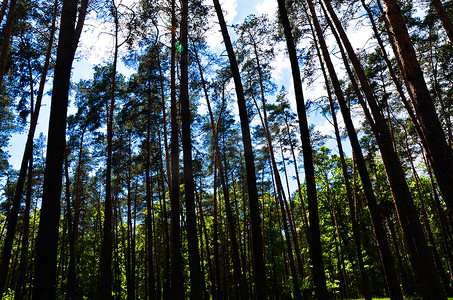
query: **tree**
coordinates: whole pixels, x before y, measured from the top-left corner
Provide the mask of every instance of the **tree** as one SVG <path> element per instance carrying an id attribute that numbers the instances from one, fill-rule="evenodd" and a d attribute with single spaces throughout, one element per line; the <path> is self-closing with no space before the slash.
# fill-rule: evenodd
<path id="1" fill-rule="evenodd" d="M 203 277 L 200 268 L 200 259 L 198 245 L 197 225 L 195 211 L 194 188 L 194 182 L 192 164 L 192 149 L 191 126 L 191 115 L 189 101 L 189 89 L 188 60 L 188 16 L 189 4 L 188 0 L 183 0 L 181 9 L 180 40 L 181 67 L 180 90 L 181 115 L 182 123 L 182 137 L 184 168 L 184 180 L 185 194 L 187 229 L 190 272 L 191 292 L 191 299 L 203 299 L 204 293 L 204 286 Z"/>
<path id="2" fill-rule="evenodd" d="M 320 238 L 319 220 L 317 198 L 311 143 L 305 107 L 298 61 L 295 44 L 291 30 L 291 25 L 289 20 L 286 6 L 284 1 L 278 0 L 279 17 L 283 27 L 289 58 L 290 60 L 297 107 L 304 160 L 305 177 L 306 181 L 310 228 L 310 236 L 309 240 L 310 246 L 310 253 L 313 263 L 313 276 L 318 300 L 328 298 L 322 254 L 322 248 Z"/>
<path id="3" fill-rule="evenodd" d="M 62 170 L 64 154 L 67 110 L 68 106 L 68 96 L 72 63 L 74 58 L 74 29 L 76 24 L 77 0 L 65 0 L 63 4 L 60 28 L 59 41 L 54 76 L 51 111 L 49 125 L 47 155 L 46 167 L 44 181 L 41 213 L 36 247 L 35 270 L 35 276 L 33 286 L 33 295 L 50 299 L 55 298 L 56 286 L 56 276 L 59 217 L 60 213 L 60 200 L 62 185 Z"/>
<path id="4" fill-rule="evenodd" d="M 227 28 L 226 24 L 220 4 L 218 0 L 213 0 L 226 49 L 229 57 L 230 67 L 234 82 L 239 110 L 246 168 L 247 176 L 247 182 L 251 224 L 252 229 L 254 270 L 256 294 L 257 299 L 267 299 L 267 293 L 266 274 L 263 254 L 263 247 L 261 229 L 261 222 L 257 188 L 256 185 L 256 177 L 252 147 L 248 120 L 243 88 L 240 73 Z"/>

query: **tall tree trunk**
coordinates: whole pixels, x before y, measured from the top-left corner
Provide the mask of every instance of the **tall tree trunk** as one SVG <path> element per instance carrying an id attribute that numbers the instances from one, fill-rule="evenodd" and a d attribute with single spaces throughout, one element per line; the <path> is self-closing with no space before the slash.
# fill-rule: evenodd
<path id="1" fill-rule="evenodd" d="M 22 290 L 25 285 L 25 281 L 27 268 L 28 264 L 29 242 L 30 224 L 30 210 L 32 189 L 33 171 L 33 150 L 30 154 L 28 169 L 27 184 L 27 189 L 25 203 L 25 207 L 23 215 L 23 229 L 21 247 L 21 255 L 15 292 L 15 299 L 23 299 L 23 294 Z M 33 115 L 34 105 L 34 86 L 32 78 L 32 71 L 30 58 L 28 58 L 28 68 L 30 79 L 29 85 L 30 89 L 30 114 Z M 33 142 L 31 148 L 33 149 Z M 1 293 L 0 296 L 1 299 Z"/>
<path id="2" fill-rule="evenodd" d="M 215 283 L 215 287 L 214 289 L 215 293 L 215 297 L 219 299 L 223 299 L 220 288 L 221 288 L 220 271 L 219 249 L 218 236 L 219 231 L 218 226 L 219 222 L 218 221 L 218 207 L 217 188 L 218 184 L 216 162 L 214 162 L 214 168 L 213 181 L 214 179 L 213 188 L 213 246 L 214 261 Z M 216 157 L 213 158 L 216 160 Z"/>
<path id="3" fill-rule="evenodd" d="M 309 238 L 308 231 L 308 221 L 304 198 L 302 194 L 301 188 L 301 183 L 300 179 L 298 166 L 293 143 L 291 137 L 292 136 L 288 120 L 288 116 L 286 114 L 285 117 L 285 125 L 287 132 L 287 133 L 289 140 L 290 147 L 294 165 L 294 171 L 296 176 L 297 188 L 298 195 L 301 203 L 303 224 L 305 228 L 304 234 L 305 232 L 308 241 Z"/>
<path id="4" fill-rule="evenodd" d="M 163 235 L 162 237 L 163 241 L 164 255 L 165 263 L 164 272 L 163 297 L 164 299 L 170 295 L 170 287 L 171 281 L 170 276 L 171 272 L 170 267 L 170 236 L 168 228 L 167 207 L 166 201 L 165 180 L 164 175 L 162 145 L 161 139 L 160 132 L 158 132 L 159 142 L 159 169 L 160 177 L 161 197 L 160 205 L 162 213 L 162 218 L 161 222 Z"/>
<path id="5" fill-rule="evenodd" d="M 280 20 L 283 26 L 292 72 L 293 81 L 296 99 L 303 153 L 304 161 L 305 175 L 307 190 L 308 205 L 310 226 L 310 237 L 309 241 L 310 245 L 310 253 L 313 264 L 313 276 L 317 298 L 320 299 L 327 299 L 328 297 L 322 254 L 322 250 L 320 238 L 319 220 L 316 185 L 312 153 L 312 148 L 310 142 L 309 130 L 304 100 L 300 73 L 297 54 L 295 45 L 291 30 L 291 26 L 284 0 L 278 0 L 278 4 Z"/>
<path id="6" fill-rule="evenodd" d="M 89 2 L 89 0 L 82 0 L 81 3 L 80 8 L 78 11 L 77 23 L 76 25 L 74 37 L 74 42 L 73 49 L 75 55 L 82 31 L 86 16 Z"/>
<path id="7" fill-rule="evenodd" d="M 197 201 L 201 224 L 202 231 L 206 245 L 206 255 L 208 267 L 208 271 L 211 284 L 210 294 L 214 295 L 214 290 L 212 286 L 214 283 L 214 274 L 212 266 L 211 257 L 210 251 L 209 240 L 206 227 L 204 214 L 202 206 L 200 197 L 196 187 L 195 186 L 196 201 Z M 201 185 L 201 180 L 200 182 L 200 187 Z"/>
<path id="8" fill-rule="evenodd" d="M 148 279 L 147 283 L 149 290 L 149 295 L 150 299 L 156 299 L 156 295 L 154 275 L 153 252 L 153 235 L 152 216 L 153 212 L 152 208 L 151 181 L 151 176 L 150 172 L 151 164 L 150 157 L 151 159 L 151 108 L 152 110 L 151 101 L 151 88 L 148 95 L 148 101 L 147 122 L 146 145 L 146 152 L 145 173 L 146 195 L 146 202 L 147 214 L 146 218 L 147 230 L 147 238 L 148 268 L 147 272 Z M 129 296 L 133 299 L 133 293 Z"/>
<path id="9" fill-rule="evenodd" d="M 110 101 L 107 124 L 107 145 L 106 180 L 104 210 L 103 236 L 101 248 L 99 268 L 98 297 L 105 299 L 112 299 L 112 286 L 113 280 L 112 267 L 113 237 L 113 230 L 112 226 L 114 221 L 112 218 L 113 206 L 111 174 L 112 170 L 112 155 L 113 129 L 114 113 L 116 89 L 116 79 L 118 52 L 119 45 L 118 42 L 119 27 L 118 12 L 118 8 L 114 0 L 112 0 L 112 12 L 115 26 L 114 41 L 114 53 L 111 80 Z"/>
<path id="10" fill-rule="evenodd" d="M 347 51 L 348 55 L 355 70 L 367 99 L 375 122 L 372 128 L 378 144 L 383 160 L 401 225 L 403 229 L 409 252 L 416 276 L 420 294 L 427 299 L 446 299 L 445 294 L 439 282 L 431 254 L 427 245 L 411 194 L 408 187 L 403 169 L 392 143 L 392 139 L 387 125 L 360 63 L 329 1 L 323 0 L 323 1 Z"/>
<path id="11" fill-rule="evenodd" d="M 131 173 L 132 166 L 131 135 L 129 132 L 128 137 L 128 148 L 127 177 L 126 181 L 127 187 L 127 206 L 126 229 L 126 237 L 122 240 L 126 239 L 127 244 L 126 248 L 125 259 L 126 283 L 127 295 L 127 300 L 135 300 L 135 267 L 134 269 L 132 261 L 134 258 L 133 247 L 134 247 L 133 243 L 132 212 L 132 190 L 131 183 L 132 171 Z M 146 156 L 147 161 L 145 163 L 145 173 L 148 162 L 148 150 Z M 147 128 L 147 141 L 149 141 L 148 137 L 149 137 Z"/>
<path id="12" fill-rule="evenodd" d="M 346 271 L 345 261 L 342 242 L 340 234 L 339 225 L 337 214 L 335 207 L 329 180 L 327 172 L 324 169 L 324 178 L 327 190 L 328 196 L 331 206 L 331 215 L 335 228 L 336 237 L 335 242 L 338 261 L 338 267 L 340 274 L 340 290 L 343 294 L 343 298 L 350 298 L 349 291 L 347 276 Z"/>
<path id="13" fill-rule="evenodd" d="M 80 142 L 78 160 L 76 173 L 75 186 L 75 194 L 73 202 L 74 207 L 73 230 L 73 238 L 71 242 L 76 247 L 77 245 L 79 230 L 80 204 L 80 196 L 81 172 L 82 167 L 83 149 L 83 144 L 85 133 L 86 128 L 84 126 L 81 131 L 80 138 Z M 68 276 L 72 276 L 71 274 Z"/>
<path id="14" fill-rule="evenodd" d="M 289 205 L 287 200 L 285 197 L 285 206 L 287 213 L 290 225 L 292 238 L 293 239 L 295 252 L 297 263 L 299 269 L 298 272 L 303 280 L 305 277 L 304 262 L 302 257 L 303 253 L 300 250 L 300 244 L 297 232 L 295 221 L 294 206 L 292 201 Z M 282 159 L 282 164 L 283 164 L 286 181 L 288 193 L 288 195 L 291 195 L 289 184 L 289 180 L 285 160 L 284 151 L 282 139 L 280 135 L 279 140 Z"/>
<path id="15" fill-rule="evenodd" d="M 67 147 L 65 147 L 65 174 L 66 188 L 65 192 L 66 204 L 66 215 L 68 230 L 69 251 L 69 255 L 68 276 L 66 287 L 66 299 L 76 299 L 77 295 L 76 275 L 75 264 L 76 266 L 75 257 L 75 249 L 74 236 L 72 216 L 71 202 L 70 191 L 69 168 L 68 155 Z"/>
<path id="16" fill-rule="evenodd" d="M 47 156 L 44 178 L 43 192 L 39 226 L 36 244 L 35 273 L 33 287 L 33 296 L 45 299 L 54 299 L 56 291 L 56 273 L 59 223 L 60 211 L 60 200 L 62 185 L 62 170 L 64 154 L 68 97 L 72 62 L 74 57 L 73 52 L 74 32 L 77 10 L 77 0 L 64 0 L 60 28 L 59 41 L 55 68 L 48 135 Z"/>
<path id="17" fill-rule="evenodd" d="M 419 64 L 399 7 L 395 0 L 383 0 L 385 7 L 385 16 L 389 23 L 391 32 L 393 33 L 395 42 L 397 46 L 397 53 L 394 54 L 401 60 L 401 73 L 405 79 L 406 87 L 413 95 L 412 103 L 417 116 L 428 147 L 427 151 L 434 169 L 440 190 L 450 212 L 453 217 L 453 174 L 451 171 L 453 168 L 453 155 L 451 149 L 448 145 L 432 99 L 424 78 L 423 73 Z"/>
<path id="18" fill-rule="evenodd" d="M 180 95 L 182 127 L 182 144 L 183 150 L 184 172 L 185 201 L 186 207 L 186 227 L 188 243 L 189 260 L 191 292 L 191 299 L 203 299 L 204 293 L 204 278 L 200 268 L 200 258 L 198 244 L 197 223 L 195 210 L 194 189 L 194 184 L 192 162 L 191 118 L 189 95 L 188 54 L 188 0 L 182 0 L 181 4 L 181 15 L 180 32 L 181 52 L 180 65 L 181 69 L 180 86 Z"/>
<path id="19" fill-rule="evenodd" d="M 292 248 L 291 239 L 294 235 L 288 228 L 288 221 L 291 225 L 291 217 L 288 210 L 285 210 L 286 196 L 285 196 L 280 174 L 276 163 L 273 146 L 268 124 L 267 117 L 266 107 L 260 62 L 255 44 L 252 36 L 251 38 L 254 44 L 254 49 L 255 59 L 259 75 L 259 81 L 262 104 L 263 115 L 254 97 L 252 96 L 262 124 L 264 129 L 267 143 L 269 149 L 269 153 L 271 164 L 271 169 L 277 190 L 276 197 L 278 199 L 281 210 L 283 227 L 285 234 L 285 242 L 286 240 L 290 268 L 293 282 L 295 297 L 297 299 L 301 299 L 301 294 L 296 270 L 294 261 L 294 257 Z M 298 245 L 294 242 L 296 252 L 299 253 Z M 264 214 L 264 196 L 263 198 L 263 216 Z M 264 224 L 263 226 L 263 236 L 264 234 Z"/>
<path id="20" fill-rule="evenodd" d="M 434 92 L 435 90 L 435 95 L 437 99 L 441 109 L 440 114 L 444 120 L 447 133 L 447 142 L 450 148 L 451 146 L 452 148 L 453 138 L 451 119 L 451 115 L 449 110 L 450 109 L 446 108 L 451 106 L 451 97 L 444 103 L 443 95 L 440 85 L 439 87 L 438 72 L 438 64 L 436 60 L 436 63 L 434 57 L 438 54 L 437 50 L 434 54 L 433 48 L 437 46 L 434 45 L 433 39 L 429 39 L 431 40 L 430 45 L 429 56 L 429 60 L 431 68 L 433 84 Z M 430 28 L 430 37 L 433 34 Z"/>
<path id="21" fill-rule="evenodd" d="M 24 289 L 26 285 L 26 274 L 29 262 L 28 263 L 29 253 L 29 244 L 30 222 L 30 209 L 32 189 L 33 171 L 33 154 L 32 152 L 29 161 L 27 181 L 27 190 L 26 194 L 25 207 L 23 215 L 23 229 L 21 247 L 21 252 L 20 263 L 18 271 L 18 277 L 15 290 L 15 299 L 24 299 Z M 33 100 L 31 103 L 31 115 L 33 112 Z"/>
<path id="22" fill-rule="evenodd" d="M 244 93 L 238 66 L 223 14 L 220 4 L 218 0 L 213 0 L 223 38 L 229 59 L 231 71 L 233 76 L 238 104 L 244 150 L 247 178 L 247 183 L 249 198 L 250 216 L 252 231 L 253 255 L 255 283 L 256 287 L 256 293 L 257 299 L 267 299 L 266 271 L 264 262 L 261 226 L 261 221 L 257 189 L 256 184 L 256 177 L 254 160 L 251 139 Z"/>
<path id="23" fill-rule="evenodd" d="M 183 278 L 183 265 L 181 249 L 180 206 L 180 196 L 179 151 L 179 141 L 178 114 L 176 94 L 176 45 L 175 28 L 177 27 L 176 18 L 176 0 L 171 0 L 171 25 L 173 29 L 171 37 L 171 64 L 170 68 L 171 76 L 171 158 L 171 188 L 170 192 L 171 212 L 171 298 L 177 300 L 181 300 L 185 298 Z"/>

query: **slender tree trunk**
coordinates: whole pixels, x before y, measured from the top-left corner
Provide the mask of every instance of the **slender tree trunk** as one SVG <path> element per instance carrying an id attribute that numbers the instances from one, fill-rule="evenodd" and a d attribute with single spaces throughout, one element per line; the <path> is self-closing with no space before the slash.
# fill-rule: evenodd
<path id="1" fill-rule="evenodd" d="M 328 299 L 326 283 L 320 238 L 319 219 L 318 210 L 317 195 L 314 169 L 307 117 L 306 113 L 297 53 L 291 30 L 291 26 L 284 0 L 278 0 L 280 20 L 283 26 L 291 66 L 299 120 L 300 131 L 303 151 L 305 174 L 306 181 L 310 227 L 310 237 L 309 241 L 310 245 L 310 253 L 313 264 L 313 275 L 317 299 Z"/>
<path id="2" fill-rule="evenodd" d="M 206 255 L 208 267 L 208 271 L 211 284 L 210 294 L 214 295 L 214 291 L 215 292 L 213 287 L 215 278 L 212 266 L 209 242 L 205 220 L 204 214 L 199 194 L 195 186 L 196 201 L 197 201 L 201 224 L 202 230 L 203 235 L 204 233 L 204 238 L 206 245 Z M 201 183 L 200 181 L 200 185 L 201 187 Z"/>
<path id="3" fill-rule="evenodd" d="M 236 94 L 238 103 L 245 160 L 247 176 L 247 183 L 249 198 L 250 216 L 252 231 L 253 255 L 255 283 L 256 287 L 256 292 L 257 299 L 267 299 L 267 290 L 265 266 L 264 262 L 261 227 L 261 221 L 257 189 L 256 184 L 256 177 L 254 160 L 251 139 L 244 94 L 239 70 L 221 7 L 218 0 L 213 0 L 226 49 L 227 50 L 236 90 Z"/>
<path id="4" fill-rule="evenodd" d="M 32 189 L 33 171 L 33 153 L 31 153 L 28 169 L 27 188 L 26 196 L 25 207 L 23 215 L 23 229 L 21 247 L 21 252 L 20 263 L 18 271 L 18 277 L 15 290 L 15 299 L 24 299 L 24 288 L 26 284 L 26 274 L 28 265 L 29 251 L 30 214 L 30 209 Z M 33 100 L 31 106 L 31 114 L 33 114 Z"/>
<path id="5" fill-rule="evenodd" d="M 371 11 L 365 1 L 361 0 L 362 5 L 366 11 L 372 27 L 374 35 L 377 41 L 382 54 L 382 58 L 383 58 L 390 76 L 391 77 L 399 96 L 408 114 L 421 141 L 425 148 L 427 147 L 423 134 L 421 130 L 419 122 L 408 100 L 405 95 L 402 85 L 398 78 L 396 73 L 394 70 L 386 51 L 385 46 L 380 36 L 380 34 L 376 25 Z M 408 94 L 412 99 L 412 92 Z"/>
<path id="6" fill-rule="evenodd" d="M 147 283 L 149 290 L 149 295 L 150 299 L 156 299 L 156 295 L 154 275 L 153 254 L 153 235 L 152 216 L 153 212 L 152 208 L 151 181 L 150 169 L 151 161 L 150 162 L 151 154 L 151 89 L 149 90 L 148 101 L 147 123 L 146 144 L 146 157 L 145 168 L 146 200 L 147 214 L 146 218 L 147 230 L 147 238 L 148 268 L 147 273 L 148 279 Z M 134 295 L 131 294 L 131 300 Z"/>
<path id="7" fill-rule="evenodd" d="M 131 175 L 132 162 L 131 139 L 131 135 L 129 132 L 128 137 L 128 146 L 127 177 L 126 181 L 127 187 L 127 206 L 126 233 L 126 237 L 122 240 L 126 239 L 127 243 L 125 257 L 126 284 L 127 292 L 127 300 L 135 300 L 135 269 L 133 265 L 132 261 L 135 255 L 133 251 L 134 246 L 133 244 L 132 211 L 132 192 L 131 181 L 132 173 Z M 147 160 L 145 163 L 145 170 L 148 163 L 148 153 L 147 155 Z M 148 130 L 147 133 L 147 141 L 149 141 L 148 138 Z"/>
<path id="8" fill-rule="evenodd" d="M 301 188 L 301 183 L 300 179 L 298 166 L 293 143 L 291 137 L 291 133 L 289 124 L 288 119 L 288 118 L 285 114 L 285 125 L 286 127 L 289 140 L 291 151 L 292 156 L 294 164 L 294 169 L 296 177 L 297 186 L 297 190 L 301 204 L 302 209 L 302 213 L 303 223 L 305 227 L 305 232 L 307 239 L 307 241 L 309 236 L 308 231 L 308 221 L 306 208 L 304 198 L 302 194 Z"/>
<path id="9" fill-rule="evenodd" d="M 100 273 L 98 285 L 98 297 L 105 299 L 112 299 L 112 286 L 113 280 L 112 267 L 113 237 L 113 230 L 112 226 L 114 222 L 112 218 L 113 209 L 112 184 L 111 180 L 112 164 L 113 123 L 114 119 L 114 114 L 116 87 L 116 79 L 118 50 L 119 46 L 118 41 L 119 27 L 118 12 L 115 0 L 112 0 L 112 11 L 115 24 L 115 32 L 114 53 L 112 71 L 109 110 L 107 124 L 107 151 L 106 174 L 106 183 L 104 209 L 103 236 L 101 248 L 99 271 Z"/>
<path id="10" fill-rule="evenodd" d="M 160 180 L 161 192 L 162 192 L 160 204 L 162 213 L 162 219 L 163 243 L 165 264 L 164 271 L 163 297 L 164 299 L 170 295 L 170 286 L 171 282 L 170 273 L 171 273 L 170 266 L 170 236 L 168 227 L 167 208 L 166 200 L 165 183 L 163 163 L 163 157 L 160 132 L 158 132 L 159 142 L 159 156 Z"/>
<path id="11" fill-rule="evenodd" d="M 447 132 L 447 142 L 450 148 L 452 146 L 453 140 L 453 136 L 451 122 L 451 115 L 447 107 L 450 107 L 451 100 L 444 104 L 444 101 L 441 89 L 439 85 L 438 74 L 438 65 L 434 58 L 438 53 L 433 53 L 433 49 L 435 46 L 431 41 L 430 50 L 430 59 L 429 59 L 431 67 L 432 73 L 433 86 L 435 93 L 437 99 L 440 106 L 442 118 L 444 119 L 445 125 Z M 430 35 L 432 35 L 432 30 L 430 30 Z"/>
<path id="12" fill-rule="evenodd" d="M 55 67 L 48 136 L 46 168 L 45 169 L 42 202 L 38 235 L 36 243 L 35 273 L 33 287 L 33 295 L 45 299 L 54 299 L 56 291 L 56 274 L 59 220 L 60 214 L 60 201 L 62 185 L 62 170 L 64 154 L 67 110 L 68 106 L 68 96 L 73 58 L 74 29 L 76 20 L 77 6 L 77 0 L 64 0 L 60 28 L 59 42 Z"/>
<path id="13" fill-rule="evenodd" d="M 204 282 L 200 267 L 200 258 L 198 245 L 197 224 L 195 209 L 194 190 L 194 184 L 192 162 L 191 118 L 189 96 L 188 53 L 188 0 L 182 0 L 181 13 L 180 33 L 181 51 L 180 65 L 181 69 L 180 88 L 181 117 L 182 121 L 182 144 L 183 150 L 184 172 L 185 199 L 186 207 L 186 218 L 187 224 L 186 228 L 187 234 L 189 258 L 191 293 L 191 299 L 203 299 L 204 293 Z"/>
<path id="14" fill-rule="evenodd" d="M 162 112 L 163 138 L 165 153 L 165 161 L 167 180 L 168 189 L 171 190 L 171 167 L 169 149 L 168 145 L 167 122 L 167 117 L 165 101 L 165 91 L 164 80 L 161 63 L 159 53 L 156 54 L 159 67 L 159 76 L 160 86 L 161 100 Z M 171 192 L 170 197 L 171 199 Z"/>
<path id="15" fill-rule="evenodd" d="M 23 229 L 21 247 L 21 255 L 19 267 L 18 272 L 18 278 L 16 284 L 15 295 L 15 299 L 23 299 L 23 294 L 22 290 L 25 285 L 25 281 L 27 268 L 28 264 L 29 243 L 30 221 L 30 210 L 32 189 L 33 171 L 33 150 L 32 150 L 30 154 L 28 170 L 27 183 L 27 190 L 26 194 L 25 207 L 23 215 Z M 30 79 L 29 85 L 30 89 L 30 115 L 33 115 L 34 103 L 34 87 L 32 78 L 32 70 L 30 58 L 28 60 L 28 67 Z M 33 141 L 31 148 L 33 149 Z M 0 296 L 1 299 L 1 293 Z"/>
<path id="16" fill-rule="evenodd" d="M 176 39 L 174 30 L 177 26 L 176 21 L 176 0 L 171 0 L 171 25 L 173 29 L 171 39 L 171 64 L 170 68 L 171 76 L 171 188 L 170 192 L 171 212 L 171 298 L 177 300 L 181 300 L 185 298 L 185 294 L 183 282 L 183 265 L 181 249 L 180 209 L 180 200 L 179 153 L 179 142 L 178 113 L 176 95 Z"/>
<path id="17" fill-rule="evenodd" d="M 215 162 L 214 163 L 214 173 L 213 177 L 214 181 L 213 188 L 213 244 L 214 264 L 215 282 L 215 287 L 214 289 L 216 298 L 222 299 L 222 295 L 220 289 L 221 285 L 220 276 L 220 267 L 219 254 L 218 235 L 219 231 L 218 226 L 218 207 L 217 190 L 218 182 L 217 178 L 216 157 L 214 157 Z"/>
<path id="18" fill-rule="evenodd" d="M 73 238 L 72 242 L 75 248 L 77 245 L 79 229 L 80 203 L 80 194 L 81 172 L 82 166 L 83 148 L 83 144 L 85 132 L 85 127 L 83 127 L 81 131 L 80 138 L 80 142 L 78 160 L 76 175 L 75 188 L 74 205 L 73 232 Z"/>
<path id="19" fill-rule="evenodd" d="M 298 236 L 295 222 L 294 207 L 291 201 L 289 206 L 286 197 L 285 200 L 285 206 L 287 213 L 290 225 L 292 238 L 294 243 L 295 252 L 297 263 L 299 269 L 298 272 L 303 280 L 305 277 L 304 263 L 302 256 L 302 251 L 300 251 L 300 244 Z M 288 176 L 287 171 L 285 160 L 283 145 L 282 140 L 280 135 L 279 140 L 281 152 L 283 166 L 287 185 L 288 195 L 291 195 Z"/>
<path id="20" fill-rule="evenodd" d="M 302 299 L 296 270 L 294 260 L 293 249 L 291 242 L 291 238 L 294 237 L 293 232 L 290 234 L 288 227 L 288 221 L 291 222 L 286 218 L 290 218 L 289 211 L 285 211 L 285 204 L 286 200 L 281 179 L 277 165 L 275 160 L 273 146 L 270 135 L 269 128 L 267 122 L 267 117 L 264 97 L 262 83 L 260 79 L 263 107 L 263 112 L 264 116 L 262 116 L 259 108 L 254 98 L 255 103 L 257 110 L 261 120 L 262 125 L 265 131 L 266 139 L 269 148 L 269 152 L 271 163 L 271 168 L 272 176 L 274 180 L 277 191 L 276 195 L 275 195 L 279 202 L 278 203 L 280 207 L 281 211 L 283 227 L 287 249 L 288 256 L 289 260 L 289 264 L 293 282 L 295 297 L 295 299 Z M 259 68 L 260 64 L 258 59 L 257 67 Z M 301 253 L 297 248 L 296 253 Z M 264 198 L 263 200 L 263 211 L 264 209 Z"/>
<path id="21" fill-rule="evenodd" d="M 298 280 L 298 278 L 295 266 L 291 241 L 291 237 L 295 237 L 292 231 L 291 234 L 288 228 L 288 221 L 291 225 L 289 210 L 285 211 L 286 195 L 285 197 L 283 186 L 278 168 L 275 159 L 272 141 L 267 120 L 266 103 L 265 104 L 264 90 L 260 65 L 260 61 L 257 52 L 256 45 L 254 42 L 254 50 L 259 76 L 259 80 L 262 104 L 263 115 L 254 97 L 252 97 L 259 115 L 263 127 L 265 132 L 267 144 L 269 148 L 269 152 L 273 176 L 277 190 L 276 197 L 278 199 L 281 210 L 282 216 L 283 227 L 285 234 L 290 267 L 296 299 L 301 299 L 301 295 Z M 300 253 L 298 246 L 295 242 L 296 253 Z M 263 198 L 263 216 L 264 214 L 264 196 Z M 263 226 L 263 237 L 264 235 L 264 224 Z M 251 38 L 253 42 L 253 37 L 251 37 Z"/>
<path id="22" fill-rule="evenodd" d="M 76 275 L 75 264 L 75 249 L 74 236 L 71 203 L 70 190 L 69 167 L 67 146 L 65 149 L 65 172 L 66 188 L 65 192 L 66 204 L 66 214 L 68 230 L 69 252 L 68 278 L 66 286 L 66 299 L 76 299 L 77 295 Z"/>
<path id="23" fill-rule="evenodd" d="M 75 55 L 82 31 L 86 16 L 89 2 L 89 0 L 82 0 L 81 3 L 80 8 L 78 11 L 77 23 L 76 25 L 74 37 L 74 42 L 73 49 Z"/>

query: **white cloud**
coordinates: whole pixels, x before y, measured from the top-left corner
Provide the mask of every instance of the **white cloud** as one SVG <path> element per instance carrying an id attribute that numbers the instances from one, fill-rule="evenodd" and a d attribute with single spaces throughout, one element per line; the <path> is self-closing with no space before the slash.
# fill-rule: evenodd
<path id="1" fill-rule="evenodd" d="M 223 11 L 224 13 L 225 20 L 228 26 L 234 22 L 234 20 L 238 13 L 237 11 L 237 7 L 238 5 L 237 0 L 225 0 L 220 3 Z"/>
<path id="2" fill-rule="evenodd" d="M 277 12 L 277 1 L 275 0 L 264 0 L 254 7 L 258 12 L 259 15 L 267 15 L 271 18 L 273 18 L 274 17 L 276 12 Z"/>

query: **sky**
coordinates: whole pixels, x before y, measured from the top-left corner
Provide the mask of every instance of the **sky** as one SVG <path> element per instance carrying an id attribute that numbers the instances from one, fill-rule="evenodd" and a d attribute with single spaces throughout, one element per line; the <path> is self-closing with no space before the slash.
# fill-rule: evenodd
<path id="1" fill-rule="evenodd" d="M 72 83 L 76 83 L 81 79 L 92 79 L 93 66 L 110 60 L 113 46 L 113 40 L 110 33 L 112 27 L 107 24 L 103 24 L 97 21 L 93 12 L 87 19 L 73 66 Z M 266 15 L 271 19 L 276 18 L 277 4 L 276 0 L 225 0 L 220 2 L 225 14 L 225 18 L 228 25 L 239 24 L 250 14 L 261 15 Z M 274 63 L 273 77 L 279 88 L 284 85 L 289 93 L 288 98 L 292 105 L 294 111 L 296 111 L 289 60 L 284 51 L 277 51 L 278 54 Z M 10 141 L 10 162 L 15 169 L 19 169 L 26 139 L 27 129 L 24 134 L 15 134 Z M 355 48 L 362 48 L 369 42 L 370 32 L 367 27 L 352 27 L 349 30 L 351 41 Z M 332 125 L 322 116 L 314 111 L 309 116 L 309 124 L 315 124 L 315 129 L 324 134 L 333 135 Z M 48 96 L 43 101 L 38 123 L 36 138 L 40 132 L 47 136 L 47 131 L 50 106 L 50 100 Z M 222 38 L 219 27 L 214 26 L 207 34 L 209 44 L 213 51 L 223 51 Z M 304 85 L 305 99 L 315 99 L 325 94 L 323 83 L 319 82 L 310 88 Z M 127 76 L 134 72 L 120 63 L 119 71 Z M 131 0 L 122 0 L 125 5 L 135 5 L 137 1 Z M 68 114 L 75 113 L 74 108 L 70 106 Z M 331 140 L 328 145 L 335 149 L 333 140 Z M 276 47 L 283 49 L 285 45 L 282 43 Z M 233 32 L 230 27 L 230 34 L 234 36 Z M 51 87 L 50 79 L 47 87 Z M 356 125 L 361 121 L 357 118 Z M 342 119 L 338 114 L 340 124 Z M 206 0 L 209 5 L 211 0 Z M 337 69 L 340 73 L 344 71 Z M 294 182 L 290 185 L 294 187 Z"/>

